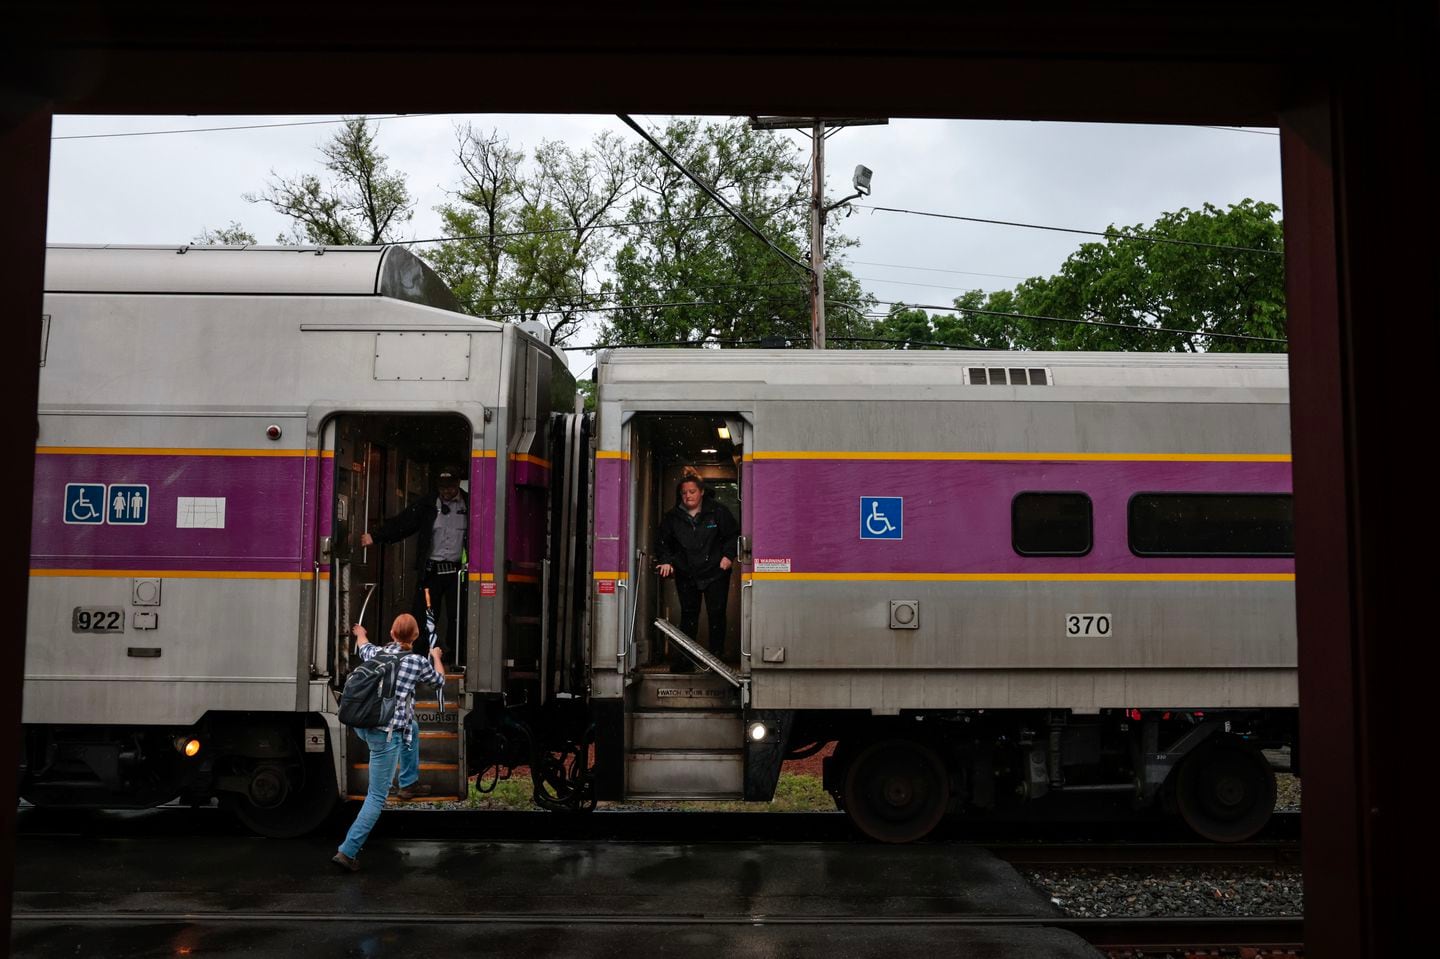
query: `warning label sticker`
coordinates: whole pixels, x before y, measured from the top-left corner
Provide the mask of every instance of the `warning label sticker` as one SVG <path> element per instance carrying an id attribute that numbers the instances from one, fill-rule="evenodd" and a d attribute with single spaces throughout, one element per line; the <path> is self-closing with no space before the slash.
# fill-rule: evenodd
<path id="1" fill-rule="evenodd" d="M 791 572 L 791 559 L 787 557 L 783 558 L 758 558 L 754 559 L 754 572 L 782 572 L 787 573 Z"/>
<path id="2" fill-rule="evenodd" d="M 613 594 L 616 588 L 616 584 L 614 580 L 599 580 L 597 583 L 597 591 L 601 594 Z"/>

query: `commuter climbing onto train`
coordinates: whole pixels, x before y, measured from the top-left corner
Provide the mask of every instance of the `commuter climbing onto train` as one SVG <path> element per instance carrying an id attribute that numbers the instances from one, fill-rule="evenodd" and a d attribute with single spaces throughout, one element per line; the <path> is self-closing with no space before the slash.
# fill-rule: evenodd
<path id="1" fill-rule="evenodd" d="M 724 658 L 730 573 L 736 561 L 739 526 L 731 512 L 712 495 L 708 494 L 702 477 L 694 467 L 686 465 L 677 488 L 677 504 L 663 515 L 659 528 L 657 555 L 657 571 L 662 578 L 674 577 L 681 608 L 680 629 L 692 638 L 697 637 L 702 601 L 707 614 L 709 648 L 717 657 Z M 672 653 L 672 667 L 684 666 Z"/>
<path id="2" fill-rule="evenodd" d="M 433 608 L 439 644 L 447 649 L 457 649 L 457 638 L 462 635 L 462 578 L 465 572 L 469 518 L 468 496 L 460 487 L 460 470 L 445 466 L 436 477 L 436 496 L 419 498 L 394 517 L 380 525 L 373 533 L 365 532 L 361 538 L 361 546 L 384 545 L 400 541 L 418 533 L 416 556 L 417 583 L 411 611 L 417 622 L 424 622 L 428 608 Z M 417 651 L 423 655 L 429 647 L 429 638 L 423 636 L 417 642 Z M 426 590 L 434 607 L 427 608 Z"/>
<path id="3" fill-rule="evenodd" d="M 383 724 L 374 727 L 354 726 L 355 731 L 366 744 L 369 751 L 367 796 L 355 820 L 331 861 L 344 870 L 359 871 L 358 856 L 386 803 L 391 782 L 402 759 L 404 750 L 418 747 L 418 725 L 414 713 L 414 694 L 417 683 L 443 684 L 445 674 L 440 647 L 431 647 L 428 658 L 413 649 L 421 632 L 415 618 L 406 612 L 396 617 L 390 631 L 391 642 L 382 648 L 371 643 L 364 627 L 356 623 L 352 630 L 356 638 L 356 654 L 366 663 L 383 654 L 399 658 L 393 696 L 394 710 Z M 418 785 L 401 783 L 400 795 L 404 797 Z M 411 773 L 418 777 L 418 763 Z M 402 781 L 407 772 L 402 768 Z"/>

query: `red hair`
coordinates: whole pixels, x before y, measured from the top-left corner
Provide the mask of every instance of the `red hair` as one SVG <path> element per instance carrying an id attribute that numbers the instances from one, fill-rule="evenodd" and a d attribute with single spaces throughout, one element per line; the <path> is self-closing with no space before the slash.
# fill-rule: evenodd
<path id="1" fill-rule="evenodd" d="M 405 647 L 411 646 L 419 636 L 419 628 L 415 617 L 409 613 L 402 613 L 395 619 L 390 632 L 391 638 Z"/>

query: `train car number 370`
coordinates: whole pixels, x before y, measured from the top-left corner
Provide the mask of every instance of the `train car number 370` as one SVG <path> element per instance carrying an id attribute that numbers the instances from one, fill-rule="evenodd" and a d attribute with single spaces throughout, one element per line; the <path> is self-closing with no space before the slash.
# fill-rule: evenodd
<path id="1" fill-rule="evenodd" d="M 1080 614 L 1067 614 L 1065 622 L 1066 636 L 1077 637 L 1106 637 L 1111 634 L 1112 618 L 1111 614 L 1097 613 L 1084 613 Z"/>

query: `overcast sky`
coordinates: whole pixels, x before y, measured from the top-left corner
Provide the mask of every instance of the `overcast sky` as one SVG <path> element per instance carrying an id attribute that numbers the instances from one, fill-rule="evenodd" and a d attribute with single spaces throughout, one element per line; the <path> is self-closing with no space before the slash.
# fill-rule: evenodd
<path id="1" fill-rule="evenodd" d="M 1147 224 L 1164 212 L 1210 203 L 1223 207 L 1247 198 L 1280 204 L 1279 138 L 1272 131 L 1223 128 L 1000 121 L 893 120 L 888 125 L 843 128 L 826 141 L 827 196 L 850 194 L 851 171 L 860 163 L 874 170 L 872 193 L 861 204 L 1092 230 L 1118 225 Z M 272 242 L 289 224 L 262 204 L 246 203 L 241 194 L 259 190 L 272 170 L 283 175 L 319 171 L 318 146 L 334 134 L 336 123 L 277 126 L 334 117 L 59 117 L 55 118 L 51 160 L 48 236 L 51 242 L 163 244 L 191 242 L 201 231 L 240 222 L 263 242 Z M 964 289 L 1003 289 L 1028 276 L 1052 274 L 1087 236 L 883 212 L 857 207 L 852 214 L 832 213 L 829 225 L 861 241 L 844 259 L 870 292 L 883 301 L 944 305 Z M 639 137 L 612 115 L 444 115 L 400 117 L 378 121 L 377 143 L 393 168 L 404 173 L 417 202 L 406 239 L 439 236 L 436 208 L 458 180 L 454 162 L 455 126 L 468 121 L 482 129 L 496 128 L 528 152 L 548 138 L 582 148 L 602 129 L 638 142 Z M 258 128 L 123 136 L 95 135 L 242 126 Z M 592 358 L 576 353 L 571 362 L 577 374 L 588 370 Z M 666 117 L 635 118 L 653 132 L 663 127 Z M 808 157 L 809 137 L 787 132 Z"/>

